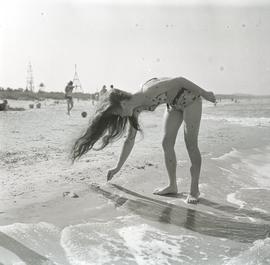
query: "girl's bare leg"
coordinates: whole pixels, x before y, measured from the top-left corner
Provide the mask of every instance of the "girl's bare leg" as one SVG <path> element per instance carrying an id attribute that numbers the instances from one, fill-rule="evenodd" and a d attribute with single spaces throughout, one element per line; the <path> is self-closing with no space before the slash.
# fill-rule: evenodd
<path id="1" fill-rule="evenodd" d="M 183 119 L 183 114 L 181 111 L 171 110 L 166 110 L 165 115 L 165 124 L 164 128 L 165 130 L 163 139 L 162 144 L 164 152 L 165 162 L 166 167 L 169 177 L 169 185 L 163 188 L 157 189 L 154 192 L 154 194 L 162 195 L 167 194 L 175 194 L 178 192 L 176 178 L 176 157 L 174 147 L 177 134 L 180 126 L 181 126 Z"/>
<path id="2" fill-rule="evenodd" d="M 73 99 L 71 99 L 70 104 L 70 112 L 73 107 L 74 106 Z"/>
<path id="3" fill-rule="evenodd" d="M 69 101 L 67 99 L 67 114 L 70 115 L 70 110 Z"/>
<path id="4" fill-rule="evenodd" d="M 190 172 L 191 174 L 191 182 L 190 193 L 187 199 L 187 203 L 198 203 L 198 198 L 200 194 L 199 189 L 199 180 L 201 165 L 201 156 L 200 151 L 198 147 L 198 136 L 199 130 L 202 111 L 202 103 L 201 99 L 197 99 L 194 103 L 187 107 L 184 111 L 184 120 L 185 124 L 184 133 L 185 141 L 188 153 L 190 158 L 191 164 Z"/>
<path id="5" fill-rule="evenodd" d="M 71 99 L 68 99 L 67 104 L 67 114 L 70 115 L 70 112 L 73 107 L 73 99 L 69 100 Z"/>

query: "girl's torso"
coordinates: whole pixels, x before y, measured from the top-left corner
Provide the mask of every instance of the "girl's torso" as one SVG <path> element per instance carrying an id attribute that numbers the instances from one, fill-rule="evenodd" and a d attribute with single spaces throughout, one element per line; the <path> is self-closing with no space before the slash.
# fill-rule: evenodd
<path id="1" fill-rule="evenodd" d="M 149 100 L 149 104 L 146 105 L 139 108 L 138 107 L 138 111 L 142 111 L 145 110 L 150 111 L 154 111 L 159 105 L 163 104 L 167 104 L 167 107 L 175 110 L 179 110 L 183 111 L 185 107 L 189 106 L 191 104 L 196 100 L 200 98 L 200 96 L 196 96 L 190 91 L 183 87 L 178 87 L 180 88 L 173 88 L 170 90 L 164 93 L 160 94 L 155 94 L 154 91 L 149 95 L 148 94 Z M 148 88 L 153 86 L 162 81 L 169 80 L 172 78 L 152 78 L 142 85 L 142 92 L 146 92 Z"/>

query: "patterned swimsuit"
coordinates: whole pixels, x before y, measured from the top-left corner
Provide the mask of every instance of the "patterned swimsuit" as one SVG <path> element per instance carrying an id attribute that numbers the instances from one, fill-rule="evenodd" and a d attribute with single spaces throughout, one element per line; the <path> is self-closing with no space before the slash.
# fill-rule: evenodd
<path id="1" fill-rule="evenodd" d="M 195 101 L 200 99 L 200 95 L 195 95 L 190 91 L 184 88 L 181 88 L 170 104 L 168 102 L 167 104 L 167 108 L 168 110 L 172 109 L 175 110 L 179 110 L 183 111 L 184 109 L 190 105 Z"/>
<path id="2" fill-rule="evenodd" d="M 153 105 L 145 107 L 143 106 L 137 109 L 138 113 L 139 112 L 143 110 L 152 111 L 153 111 L 161 104 L 167 103 L 167 110 L 179 110 L 184 111 L 185 108 L 192 104 L 195 100 L 200 100 L 200 96 L 199 95 L 197 96 L 195 95 L 190 91 L 184 88 L 181 88 L 177 94 L 171 102 L 168 102 L 167 94 L 166 92 L 159 95 L 152 99 Z M 148 80 L 143 86 L 150 83 L 150 82 L 154 84 L 156 82 L 161 80 L 157 78 L 153 78 L 153 79 Z"/>

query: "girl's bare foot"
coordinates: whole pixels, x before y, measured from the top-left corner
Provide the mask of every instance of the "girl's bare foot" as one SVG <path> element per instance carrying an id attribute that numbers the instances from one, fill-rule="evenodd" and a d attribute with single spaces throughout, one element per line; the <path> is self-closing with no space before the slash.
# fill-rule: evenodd
<path id="1" fill-rule="evenodd" d="M 195 195 L 197 196 L 194 196 L 190 194 L 188 195 L 185 201 L 187 203 L 193 204 L 197 204 L 199 201 L 200 192 L 199 192 Z"/>
<path id="2" fill-rule="evenodd" d="M 164 188 L 156 189 L 153 193 L 157 195 L 175 194 L 177 194 L 178 190 L 177 186 L 176 185 L 170 186 L 172 185 L 168 186 Z"/>

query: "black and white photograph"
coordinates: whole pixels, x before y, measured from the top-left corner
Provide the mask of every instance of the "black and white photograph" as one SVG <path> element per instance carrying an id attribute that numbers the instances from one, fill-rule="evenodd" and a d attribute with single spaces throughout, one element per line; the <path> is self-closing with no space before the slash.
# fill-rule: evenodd
<path id="1" fill-rule="evenodd" d="M 0 0 L 0 265 L 270 265 L 270 0 Z"/>

